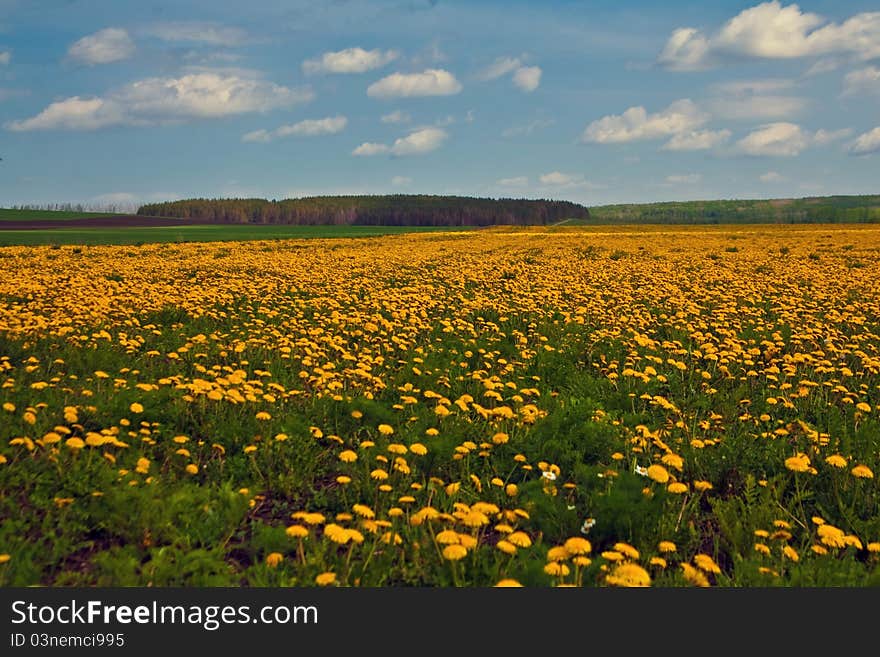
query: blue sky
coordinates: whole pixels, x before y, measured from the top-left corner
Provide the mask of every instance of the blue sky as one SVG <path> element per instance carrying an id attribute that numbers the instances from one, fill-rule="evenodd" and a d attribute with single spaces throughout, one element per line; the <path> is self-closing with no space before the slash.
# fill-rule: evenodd
<path id="1" fill-rule="evenodd" d="M 173 198 L 247 196 L 274 198 L 343 193 L 420 193 L 567 199 L 588 204 L 710 198 L 755 198 L 879 192 L 880 149 L 880 11 L 870 2 L 636 2 L 384 0 L 236 1 L 0 0 L 0 204 L 67 202 L 132 204 Z"/>

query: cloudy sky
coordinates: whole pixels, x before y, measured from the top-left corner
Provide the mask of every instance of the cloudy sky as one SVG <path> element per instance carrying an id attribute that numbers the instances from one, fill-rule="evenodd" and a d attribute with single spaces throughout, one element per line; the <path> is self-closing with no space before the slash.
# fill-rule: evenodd
<path id="1" fill-rule="evenodd" d="M 879 192 L 880 168 L 880 12 L 875 1 L 675 2 L 468 0 L 197 0 L 122 2 L 111 0 L 0 0 L 0 204 L 60 202 L 123 203 L 191 197 L 254 196 L 273 198 L 342 193 L 423 193 L 568 199 L 589 204 L 707 198 L 754 198 Z"/>

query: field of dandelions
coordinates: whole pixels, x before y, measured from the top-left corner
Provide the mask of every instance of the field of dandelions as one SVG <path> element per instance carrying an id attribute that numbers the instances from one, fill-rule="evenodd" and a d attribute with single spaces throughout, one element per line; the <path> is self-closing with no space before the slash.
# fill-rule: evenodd
<path id="1" fill-rule="evenodd" d="M 102 586 L 859 586 L 880 584 L 880 228 L 850 225 L 558 230 L 501 230 L 346 239 L 122 246 L 0 247 L 0 585 Z"/>

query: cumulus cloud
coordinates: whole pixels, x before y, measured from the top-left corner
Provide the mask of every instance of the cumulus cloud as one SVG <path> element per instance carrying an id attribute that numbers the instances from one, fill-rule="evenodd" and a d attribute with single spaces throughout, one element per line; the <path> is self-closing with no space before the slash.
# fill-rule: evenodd
<path id="1" fill-rule="evenodd" d="M 670 140 L 662 146 L 662 150 L 673 151 L 687 151 L 708 150 L 716 148 L 726 142 L 731 137 L 731 131 L 726 129 L 716 131 L 710 130 L 700 130 L 684 132 L 673 135 Z"/>
<path id="2" fill-rule="evenodd" d="M 396 110 L 380 117 L 381 122 L 388 124 L 408 123 L 411 119 L 409 114 L 400 110 Z"/>
<path id="3" fill-rule="evenodd" d="M 547 173 L 541 174 L 538 178 L 539 183 L 545 187 L 554 188 L 571 188 L 575 187 L 591 189 L 600 189 L 605 187 L 585 179 L 583 175 L 579 174 L 574 174 L 557 171 L 553 171 Z"/>
<path id="4" fill-rule="evenodd" d="M 478 73 L 477 78 L 483 81 L 493 80 L 512 73 L 511 79 L 516 87 L 525 92 L 532 92 L 539 86 L 543 70 L 537 66 L 524 66 L 524 57 L 511 57 L 507 56 L 497 58 L 493 63 Z"/>
<path id="5" fill-rule="evenodd" d="M 514 73 L 512 78 L 515 85 L 524 92 L 532 92 L 539 86 L 542 74 L 542 69 L 537 66 L 532 66 L 528 67 L 519 67 Z"/>
<path id="6" fill-rule="evenodd" d="M 852 71 L 844 76 L 844 86 L 843 95 L 847 96 L 863 94 L 880 94 L 880 68 L 869 66 L 868 67 Z"/>
<path id="7" fill-rule="evenodd" d="M 5 66 L 9 64 L 11 60 L 11 52 L 7 50 L 8 51 L 0 51 L 0 65 Z"/>
<path id="8" fill-rule="evenodd" d="M 372 156 L 387 153 L 389 152 L 389 147 L 385 144 L 370 142 L 364 142 L 353 150 L 352 154 L 356 156 Z"/>
<path id="9" fill-rule="evenodd" d="M 150 125 L 196 119 L 216 118 L 246 113 L 267 111 L 309 101 L 315 96 L 308 88 L 289 88 L 255 77 L 203 72 L 175 78 L 149 78 L 131 83 L 102 97 L 84 98 L 76 96 L 52 103 L 38 114 L 30 118 L 6 123 L 5 128 L 14 131 L 23 131 L 53 129 L 92 130 L 115 125 Z"/>
<path id="10" fill-rule="evenodd" d="M 858 136 L 850 147 L 849 152 L 855 155 L 864 155 L 880 151 L 880 126 Z"/>
<path id="11" fill-rule="evenodd" d="M 668 175 L 665 180 L 669 184 L 698 184 L 702 179 L 702 175 L 698 173 L 691 173 L 689 174 L 676 174 Z"/>
<path id="12" fill-rule="evenodd" d="M 292 136 L 305 137 L 311 137 L 338 133 L 344 130 L 347 124 L 347 117 L 339 115 L 320 119 L 308 119 L 289 125 L 285 125 L 271 131 L 263 129 L 247 133 L 242 137 L 242 141 L 249 142 L 268 142 L 275 138 Z"/>
<path id="13" fill-rule="evenodd" d="M 833 131 L 821 130 L 814 132 L 809 131 L 796 124 L 788 122 L 776 122 L 760 126 L 733 145 L 733 153 L 759 157 L 793 157 L 798 155 L 809 147 L 826 145 L 849 135 L 851 131 L 847 129 Z"/>
<path id="14" fill-rule="evenodd" d="M 380 143 L 364 142 L 351 153 L 356 156 L 372 156 L 386 153 L 397 156 L 404 156 L 424 154 L 439 148 L 448 137 L 448 133 L 441 128 L 433 127 L 428 127 L 413 131 L 406 136 L 396 139 L 391 146 Z"/>
<path id="15" fill-rule="evenodd" d="M 74 61 L 89 65 L 105 64 L 129 58 L 135 52 L 135 44 L 125 29 L 119 28 L 107 28 L 82 38 L 70 46 L 67 53 L 69 58 Z"/>
<path id="16" fill-rule="evenodd" d="M 433 96 L 455 95 L 462 90 L 462 86 L 453 74 L 443 69 L 427 69 L 420 73 L 405 74 L 401 73 L 394 73 L 370 85 L 367 90 L 368 96 L 378 98 Z"/>
<path id="17" fill-rule="evenodd" d="M 383 51 L 379 49 L 366 50 L 359 47 L 355 47 L 333 52 L 325 52 L 319 57 L 307 60 L 302 63 L 302 71 L 307 74 L 332 74 L 361 73 L 382 67 L 399 57 L 399 52 L 392 50 Z"/>
<path id="18" fill-rule="evenodd" d="M 247 33 L 240 28 L 208 22 L 183 21 L 181 22 L 170 22 L 153 25 L 145 29 L 146 35 L 170 42 L 199 43 L 221 46 L 238 46 L 247 40 Z"/>
<path id="19" fill-rule="evenodd" d="M 478 79 L 485 81 L 493 80 L 513 72 L 522 66 L 522 60 L 518 57 L 499 57 L 490 65 L 481 71 L 478 75 Z"/>
<path id="20" fill-rule="evenodd" d="M 731 57 L 747 57 L 769 59 L 786 59 L 843 54 L 867 61 L 880 56 L 880 12 L 867 12 L 859 13 L 840 23 L 830 22 L 816 14 L 803 12 L 797 4 L 784 6 L 777 0 L 772 0 L 744 10 L 729 20 L 714 34 L 708 35 L 691 26 L 674 30 L 657 60 L 660 65 L 674 71 L 695 71 L 710 68 Z"/>
<path id="21" fill-rule="evenodd" d="M 642 106 L 631 107 L 620 115 L 609 115 L 591 122 L 582 132 L 581 141 L 591 143 L 620 143 L 669 137 L 693 132 L 707 121 L 708 116 L 689 99 L 683 99 L 674 102 L 662 111 L 651 114 Z"/>

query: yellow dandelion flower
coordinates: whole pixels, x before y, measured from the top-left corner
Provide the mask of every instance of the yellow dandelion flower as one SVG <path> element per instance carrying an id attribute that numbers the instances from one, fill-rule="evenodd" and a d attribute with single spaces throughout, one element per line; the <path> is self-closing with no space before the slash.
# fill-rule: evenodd
<path id="1" fill-rule="evenodd" d="M 674 494 L 685 494 L 688 490 L 688 486 L 681 482 L 671 482 L 667 487 L 667 492 Z"/>
<path id="2" fill-rule="evenodd" d="M 8 563 L 11 559 L 11 555 L 7 553 L 4 553 L 0 554 L 0 564 Z"/>
<path id="3" fill-rule="evenodd" d="M 668 482 L 670 477 L 668 471 L 661 465 L 657 464 L 653 464 L 647 468 L 647 476 L 654 481 L 661 484 L 664 484 Z"/>
<path id="4" fill-rule="evenodd" d="M 442 545 L 456 544 L 460 543 L 459 537 L 458 533 L 450 529 L 440 531 L 435 537 L 436 542 Z"/>
<path id="5" fill-rule="evenodd" d="M 448 496 L 451 496 L 455 494 L 460 490 L 461 484 L 460 482 L 449 483 L 445 488 L 445 491 Z"/>
<path id="6" fill-rule="evenodd" d="M 546 557 L 548 561 L 562 561 L 568 559 L 570 555 L 569 554 L 565 547 L 560 545 L 561 546 L 554 546 L 548 549 L 547 555 Z M 510 540 L 510 537 L 507 538 Z"/>
<path id="7" fill-rule="evenodd" d="M 260 411 L 255 414 L 255 419 L 259 420 L 260 421 L 265 421 L 270 420 L 272 416 L 269 412 L 265 411 Z"/>
<path id="8" fill-rule="evenodd" d="M 823 544 L 833 548 L 842 548 L 846 547 L 845 534 L 841 529 L 828 524 L 823 524 L 818 526 L 817 530 L 820 540 Z"/>
<path id="9" fill-rule="evenodd" d="M 364 518 L 370 519 L 375 518 L 375 513 L 369 506 L 362 504 L 358 503 L 353 505 L 352 510 L 358 515 Z"/>
<path id="10" fill-rule="evenodd" d="M 667 566 L 667 560 L 661 557 L 655 556 L 650 558 L 649 565 L 656 566 L 664 570 Z"/>
<path id="11" fill-rule="evenodd" d="M 190 463 L 185 467 L 185 471 L 190 475 L 194 475 L 198 473 L 198 466 L 194 464 Z"/>
<path id="12" fill-rule="evenodd" d="M 880 542 L 869 542 L 866 547 L 867 551 L 871 553 L 880 553 Z"/>
<path id="13" fill-rule="evenodd" d="M 507 579 L 503 579 L 496 583 L 494 587 L 523 587 L 516 579 Z"/>
<path id="14" fill-rule="evenodd" d="M 507 433 L 499 432 L 492 436 L 492 442 L 499 445 L 507 443 L 509 440 L 509 436 Z"/>
<path id="15" fill-rule="evenodd" d="M 349 541 L 350 537 L 347 530 L 339 525 L 334 523 L 330 523 L 325 526 L 323 535 L 336 543 L 343 544 L 347 543 Z"/>
<path id="16" fill-rule="evenodd" d="M 563 546 L 569 555 L 585 555 L 590 553 L 592 549 L 592 546 L 589 540 L 581 537 L 570 537 L 564 542 Z"/>
<path id="17" fill-rule="evenodd" d="M 378 429 L 379 433 L 386 436 L 391 435 L 395 432 L 392 426 L 387 424 L 379 424 Z"/>
<path id="18" fill-rule="evenodd" d="M 754 550 L 759 553 L 769 556 L 771 553 L 770 547 L 765 544 L 760 542 L 754 544 Z"/>
<path id="19" fill-rule="evenodd" d="M 570 572 L 569 567 L 565 564 L 558 561 L 551 561 L 544 566 L 544 572 L 550 576 L 561 577 L 566 577 Z"/>
<path id="20" fill-rule="evenodd" d="M 265 562 L 268 567 L 273 568 L 277 567 L 283 560 L 284 558 L 282 554 L 277 552 L 272 552 L 266 556 Z"/>
<path id="21" fill-rule="evenodd" d="M 523 531 L 516 531 L 508 534 L 508 535 L 506 540 L 518 547 L 525 548 L 531 547 L 533 543 L 529 535 Z"/>
<path id="22" fill-rule="evenodd" d="M 709 555 L 701 553 L 694 556 L 693 561 L 697 567 L 706 572 L 719 574 L 721 572 L 720 568 Z"/>
<path id="23" fill-rule="evenodd" d="M 624 555 L 627 559 L 637 560 L 640 558 L 640 554 L 638 550 L 632 546 L 626 543 L 622 542 L 617 542 L 613 547 L 614 551 L 618 552 Z"/>
<path id="24" fill-rule="evenodd" d="M 703 480 L 695 480 L 693 483 L 694 489 L 700 492 L 704 492 L 713 488 L 713 483 Z"/>
<path id="25" fill-rule="evenodd" d="M 624 555 L 619 552 L 611 550 L 606 551 L 602 551 L 601 555 L 604 559 L 608 561 L 615 562 L 621 561 L 625 559 Z"/>
<path id="26" fill-rule="evenodd" d="M 509 497 L 515 497 L 518 493 L 518 488 L 516 484 L 510 483 L 505 488 L 505 494 Z"/>
<path id="27" fill-rule="evenodd" d="M 783 553 L 785 557 L 794 562 L 798 562 L 800 559 L 798 552 L 795 549 L 788 545 L 783 546 Z"/>
<path id="28" fill-rule="evenodd" d="M 856 409 L 857 409 L 862 412 L 866 413 L 870 413 L 872 409 L 870 405 L 869 404 L 864 402 L 859 402 L 861 403 L 856 404 Z"/>
<path id="29" fill-rule="evenodd" d="M 709 587 L 710 583 L 706 577 L 701 571 L 687 563 L 681 563 L 680 565 L 682 569 L 685 580 L 694 586 L 703 587 Z"/>
<path id="30" fill-rule="evenodd" d="M 811 546 L 811 550 L 816 554 L 820 555 L 828 555 L 828 550 L 821 545 L 815 544 Z"/>
<path id="31" fill-rule="evenodd" d="M 790 457 L 785 460 L 785 467 L 791 471 L 800 473 L 803 472 L 807 472 L 810 468 L 810 459 L 806 454 L 800 453 L 795 456 Z"/>
<path id="32" fill-rule="evenodd" d="M 456 561 L 464 558 L 467 554 L 467 548 L 459 544 L 450 544 L 443 548 L 442 554 L 445 559 L 452 561 Z"/>
<path id="33" fill-rule="evenodd" d="M 589 566 L 592 562 L 592 560 L 585 556 L 579 555 L 572 558 L 572 562 L 577 566 L 586 568 L 585 567 Z"/>
<path id="34" fill-rule="evenodd" d="M 512 555 L 517 552 L 517 547 L 513 544 L 506 540 L 502 539 L 496 543 L 496 548 L 501 551 L 507 554 Z"/>
<path id="35" fill-rule="evenodd" d="M 847 465 L 847 459 L 839 454 L 834 454 L 826 457 L 825 462 L 829 465 L 836 468 L 845 468 Z"/>
<path id="36" fill-rule="evenodd" d="M 341 485 L 346 485 L 350 484 L 352 480 L 350 476 L 344 475 L 340 475 L 336 477 L 336 482 Z"/>
<path id="37" fill-rule="evenodd" d="M 663 553 L 669 553 L 674 552 L 678 549 L 674 542 L 670 541 L 664 541 L 659 542 L 658 546 L 658 550 Z"/>
<path id="38" fill-rule="evenodd" d="M 79 450 L 85 448 L 85 442 L 81 439 L 77 437 L 68 438 L 65 442 L 65 445 L 69 448 L 75 450 Z"/>
<path id="39" fill-rule="evenodd" d="M 388 479 L 389 475 L 387 471 L 383 469 L 379 468 L 371 471 L 370 476 L 372 479 L 380 481 Z"/>
<path id="40" fill-rule="evenodd" d="M 308 536 L 309 532 L 307 528 L 302 525 L 294 524 L 286 528 L 285 532 L 288 537 L 295 538 L 302 538 Z"/>
<path id="41" fill-rule="evenodd" d="M 257 447 L 254 445 L 248 445 L 244 447 L 243 451 L 245 454 L 249 454 L 254 452 L 257 451 Z"/>
<path id="42" fill-rule="evenodd" d="M 316 576 L 315 581 L 317 585 L 322 586 L 328 586 L 334 584 L 337 580 L 337 575 L 333 572 L 325 572 Z"/>
<path id="43" fill-rule="evenodd" d="M 615 566 L 611 573 L 606 576 L 606 581 L 609 585 L 623 587 L 649 587 L 651 584 L 651 579 L 649 573 L 643 568 L 637 564 L 633 563 L 623 563 Z"/>
<path id="44" fill-rule="evenodd" d="M 427 447 L 421 443 L 414 443 L 410 445 L 409 450 L 414 454 L 421 456 L 426 455 L 428 451 Z"/>
<path id="45" fill-rule="evenodd" d="M 129 408 L 130 412 L 138 414 L 143 413 L 144 409 L 143 405 L 139 403 L 135 402 L 130 404 Z"/>
<path id="46" fill-rule="evenodd" d="M 859 464 L 851 469 L 851 475 L 857 478 L 863 478 L 870 479 L 874 477 L 874 475 L 872 471 L 869 467 L 862 464 Z"/>

